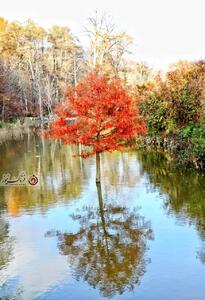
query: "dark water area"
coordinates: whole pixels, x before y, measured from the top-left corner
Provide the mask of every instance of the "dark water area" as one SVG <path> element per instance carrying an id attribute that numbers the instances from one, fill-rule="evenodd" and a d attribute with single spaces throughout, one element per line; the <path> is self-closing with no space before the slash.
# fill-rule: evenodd
<path id="1" fill-rule="evenodd" d="M 16 178 L 20 172 L 30 175 L 35 174 L 40 180 L 36 186 L 27 185 L 23 186 L 0 186 L 0 299 L 43 299 L 96 300 L 100 299 L 129 300 L 205 300 L 205 176 L 195 171 L 181 170 L 174 165 L 170 157 L 166 153 L 133 151 L 106 153 L 102 155 L 102 184 L 95 186 L 95 159 L 92 157 L 85 160 L 78 156 L 80 148 L 76 146 L 65 146 L 58 142 L 52 142 L 30 134 L 16 141 L 5 141 L 0 146 L 0 179 L 7 173 Z"/>

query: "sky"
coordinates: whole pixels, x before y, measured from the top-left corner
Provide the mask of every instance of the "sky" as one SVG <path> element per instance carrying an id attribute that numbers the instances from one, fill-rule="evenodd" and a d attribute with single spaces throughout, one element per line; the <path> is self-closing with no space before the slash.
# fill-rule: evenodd
<path id="1" fill-rule="evenodd" d="M 204 36 L 205 24 L 205 19 L 204 15 L 205 7 L 205 0 L 72 0 L 7 0 L 0 0 L 0 15 L 10 21 L 17 20 L 22 22 L 29 18 L 46 27 L 51 26 L 55 24 L 68 26 L 74 34 L 78 36 L 82 44 L 86 43 L 84 27 L 87 23 L 89 17 L 94 15 L 96 10 L 100 13 L 107 13 L 120 31 L 125 31 L 134 38 L 133 55 L 130 59 L 147 62 L 151 67 L 167 68 L 168 65 L 182 59 L 192 60 L 205 58 L 205 40 Z"/>

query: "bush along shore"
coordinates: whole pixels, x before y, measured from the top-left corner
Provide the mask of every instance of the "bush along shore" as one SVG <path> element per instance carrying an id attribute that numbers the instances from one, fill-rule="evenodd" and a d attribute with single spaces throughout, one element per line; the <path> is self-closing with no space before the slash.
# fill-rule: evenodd
<path id="1" fill-rule="evenodd" d="M 37 132 L 43 127 L 47 126 L 47 125 L 51 118 L 47 117 L 43 117 L 43 119 L 42 119 L 38 117 L 24 117 L 26 118 L 16 119 L 12 119 L 5 121 L 0 121 L 0 144 L 7 141 L 15 140 L 19 140 L 23 138 L 24 136 L 33 132 Z"/>
<path id="2" fill-rule="evenodd" d="M 205 127 L 198 126 L 194 125 L 189 125 L 189 126 L 182 128 L 179 132 L 174 134 L 148 135 L 140 139 L 138 143 L 138 147 L 141 148 L 147 149 L 148 151 L 153 149 L 161 151 L 162 150 L 170 153 L 174 161 L 181 167 L 186 167 L 198 169 L 198 170 L 205 171 Z"/>
<path id="3" fill-rule="evenodd" d="M 205 61 L 197 61 L 195 62 L 180 62 L 175 65 L 163 76 L 157 76 L 143 85 L 137 87 L 137 91 L 140 104 L 141 113 L 146 120 L 148 131 L 147 137 L 140 143 L 147 147 L 156 147 L 165 149 L 173 153 L 174 157 L 180 165 L 193 167 L 201 170 L 205 170 Z"/>

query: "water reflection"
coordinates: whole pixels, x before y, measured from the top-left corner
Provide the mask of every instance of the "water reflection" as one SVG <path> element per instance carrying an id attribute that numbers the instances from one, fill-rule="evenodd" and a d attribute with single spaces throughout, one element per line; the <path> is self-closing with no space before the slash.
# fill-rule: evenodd
<path id="1" fill-rule="evenodd" d="M 151 184 L 153 189 L 158 191 L 162 194 L 167 196 L 164 201 L 164 207 L 168 215 L 174 215 L 177 219 L 178 224 L 187 224 L 195 226 L 203 243 L 202 248 L 197 251 L 197 257 L 200 258 L 203 263 L 205 263 L 205 177 L 201 174 L 193 170 L 184 170 L 176 166 L 168 154 L 157 152 L 138 152 L 138 157 L 141 162 L 142 169 L 147 175 Z"/>
<path id="2" fill-rule="evenodd" d="M 9 173 L 13 176 L 18 175 L 20 171 L 24 171 L 27 174 L 36 174 L 39 178 L 40 183 L 38 187 L 31 187 L 27 186 L 23 187 L 16 187 L 12 186 L 4 188 L 5 187 L 0 187 L 1 201 L 6 203 L 9 213 L 13 216 L 19 216 L 22 211 L 38 209 L 43 213 L 47 211 L 49 207 L 60 201 L 66 203 L 71 199 L 76 199 L 80 197 L 83 187 L 86 183 L 90 175 L 90 169 L 84 167 L 84 163 L 80 157 L 73 159 L 73 155 L 79 152 L 78 146 L 66 147 L 57 142 L 51 142 L 40 138 L 35 135 L 31 135 L 19 143 L 10 142 L 9 144 L 3 144 L 0 148 L 0 161 L 1 167 L 0 174 Z"/>
<path id="3" fill-rule="evenodd" d="M 0 299 L 4 300 L 11 299 L 18 299 L 14 297 L 14 293 L 16 296 L 16 290 L 13 294 L 13 290 L 11 293 L 11 286 L 9 286 L 6 276 L 4 273 L 6 270 L 10 262 L 13 259 L 14 255 L 14 248 L 15 238 L 11 236 L 10 237 L 9 227 L 9 223 L 0 209 L 0 274 L 2 274 L 0 278 Z M 4 283 L 1 288 L 1 284 L 2 280 Z"/>
<path id="4" fill-rule="evenodd" d="M 102 156 L 103 169 L 105 204 L 101 195 L 101 187 L 98 186 L 98 201 L 96 197 L 96 190 L 93 186 L 95 171 L 94 159 L 90 158 L 85 161 L 78 156 L 80 150 L 78 146 L 67 147 L 58 142 L 51 142 L 40 138 L 34 135 L 30 135 L 15 145 L 12 141 L 8 144 L 3 144 L 0 148 L 0 159 L 2 163 L 1 174 L 10 173 L 15 177 L 22 169 L 27 174 L 34 173 L 40 177 L 40 185 L 36 187 L 20 187 L 16 186 L 0 187 L 0 199 L 1 211 L 10 218 L 10 223 L 13 223 L 12 230 L 17 239 L 14 249 L 15 256 L 8 256 L 7 261 L 11 263 L 9 267 L 4 259 L 1 266 L 8 270 L 1 273 L 6 278 L 1 278 L 1 298 L 10 295 L 15 299 L 15 295 L 20 289 L 23 299 L 46 293 L 54 284 L 66 277 L 68 266 L 64 261 L 68 255 L 75 263 L 71 268 L 74 272 L 75 278 L 82 278 L 92 286 L 98 288 L 102 294 L 110 297 L 116 294 L 121 294 L 126 290 L 133 289 L 145 272 L 149 260 L 146 255 L 147 241 L 153 237 L 150 225 L 133 207 L 133 203 L 129 198 L 129 188 L 134 187 L 139 183 L 140 177 L 136 155 L 116 152 L 112 154 L 106 154 Z M 59 225 L 59 230 L 57 235 L 59 243 L 59 250 L 57 249 L 55 240 L 51 243 L 56 245 L 48 256 L 48 247 L 50 243 L 44 238 L 45 229 L 52 224 L 55 219 L 53 227 Z M 79 231 L 67 233 L 66 228 L 66 220 L 67 214 L 65 208 L 69 203 L 69 209 L 75 211 L 71 219 L 67 219 L 69 228 L 75 219 L 80 224 Z M 7 242 L 3 242 L 8 253 L 13 253 Z M 44 280 L 39 280 L 39 272 L 43 274 Z M 73 234 L 73 243 L 71 244 L 69 234 Z M 83 227 L 85 227 L 84 236 L 80 235 Z M 40 219 L 39 213 L 46 219 Z M 51 254 L 60 252 L 64 255 Z M 55 272 L 51 271 L 55 264 Z M 35 273 L 32 267 L 35 263 Z M 75 210 L 79 210 L 77 216 Z M 33 218 L 27 218 L 30 214 Z M 76 252 L 80 260 L 75 256 Z"/>
<path id="5" fill-rule="evenodd" d="M 13 244 L 14 240 L 13 238 L 9 236 L 9 224 L 1 214 L 0 215 L 0 270 L 1 270 L 6 267 L 9 262 L 12 258 Z"/>
<path id="6" fill-rule="evenodd" d="M 144 274 L 146 270 L 146 266 L 149 260 L 145 254 L 147 248 L 147 240 L 153 239 L 153 233 L 149 222 L 146 222 L 143 217 L 139 215 L 136 209 L 132 210 L 126 207 L 109 204 L 104 203 L 102 196 L 101 185 L 97 183 L 98 199 L 99 207 L 86 206 L 72 214 L 72 220 L 79 223 L 79 229 L 75 232 L 57 232 L 58 242 L 58 246 L 61 254 L 66 255 L 72 268 L 74 277 L 78 280 L 81 278 L 94 288 L 97 288 L 103 297 L 112 297 L 117 294 L 122 294 L 127 290 L 132 290 L 134 286 L 140 283 L 140 279 Z M 48 231 L 47 236 L 50 236 Z"/>
<path id="7" fill-rule="evenodd" d="M 22 287 L 19 282 L 18 278 L 15 278 L 11 280 L 8 280 L 5 282 L 0 290 L 0 299 L 3 300 L 18 300 L 22 299 L 23 288 Z"/>
<path id="8" fill-rule="evenodd" d="M 36 187 L 0 187 L 0 299 L 68 299 L 99 300 L 106 296 L 116 299 L 142 299 L 148 300 L 189 298 L 204 300 L 205 226 L 205 177 L 196 172 L 186 172 L 176 167 L 169 156 L 160 153 L 124 152 L 105 153 L 102 157 L 102 191 L 99 185 L 97 190 L 95 184 L 95 160 L 91 158 L 84 160 L 77 156 L 72 157 L 81 151 L 78 147 L 63 146 L 58 142 L 51 142 L 30 134 L 18 142 L 6 142 L 0 146 L 0 173 L 11 173 L 14 177 L 22 171 L 40 176 L 40 185 Z M 154 233 L 155 241 L 150 243 Z M 187 279 L 190 283 L 187 287 Z"/>
<path id="9" fill-rule="evenodd" d="M 15 177 L 23 170 L 27 175 L 32 174 L 36 174 L 39 178 L 39 186 L 33 187 L 28 186 L 20 187 L 16 186 L 0 187 L 0 194 L 1 202 L 5 204 L 10 215 L 16 217 L 22 215 L 26 210 L 32 213 L 35 209 L 44 213 L 51 207 L 60 202 L 65 204 L 74 199 L 79 199 L 84 189 L 88 186 L 91 176 L 95 171 L 93 164 L 93 158 L 90 158 L 85 161 L 79 156 L 80 150 L 79 146 L 66 146 L 56 141 L 45 140 L 33 134 L 32 133 L 18 143 L 11 141 L 0 146 L 0 162 L 1 166 L 0 173 L 1 178 L 4 173 L 9 173 Z M 106 154 L 102 156 L 103 172 L 104 183 L 105 189 L 105 193 L 112 193 L 113 197 L 117 196 L 123 198 L 122 193 L 127 191 L 127 188 L 135 186 L 140 181 L 140 172 L 133 167 L 133 163 L 138 164 L 136 156 L 129 153 L 114 152 L 113 154 Z"/>

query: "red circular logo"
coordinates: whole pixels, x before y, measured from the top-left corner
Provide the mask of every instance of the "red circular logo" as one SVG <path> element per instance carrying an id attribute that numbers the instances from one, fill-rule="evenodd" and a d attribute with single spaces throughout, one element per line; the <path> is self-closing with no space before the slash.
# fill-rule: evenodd
<path id="1" fill-rule="evenodd" d="M 28 184 L 35 185 L 38 183 L 38 178 L 34 175 L 32 175 L 29 179 L 28 181 L 30 183 Z"/>

